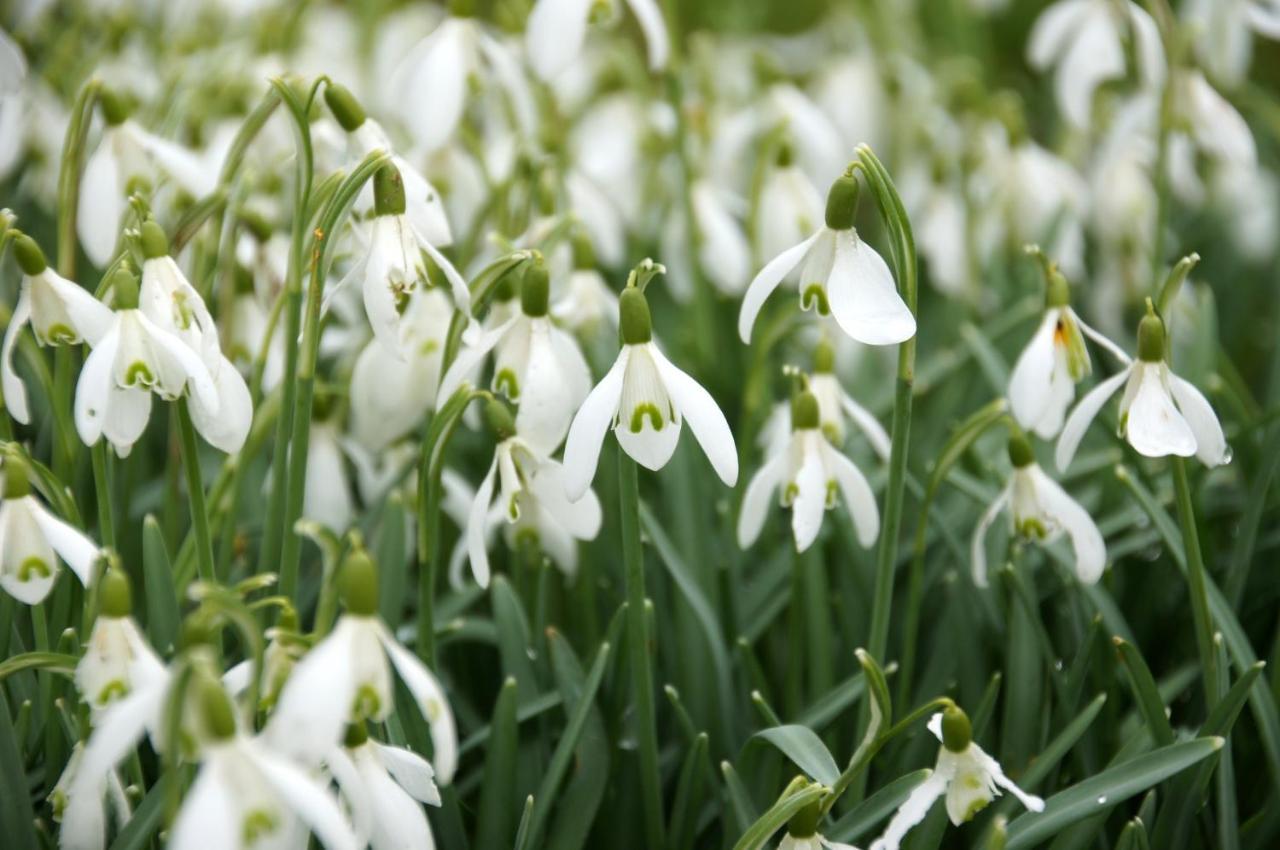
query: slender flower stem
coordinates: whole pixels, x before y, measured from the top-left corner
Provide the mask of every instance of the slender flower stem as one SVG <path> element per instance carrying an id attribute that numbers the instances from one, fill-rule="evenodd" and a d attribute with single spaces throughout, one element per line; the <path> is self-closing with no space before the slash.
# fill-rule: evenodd
<path id="1" fill-rule="evenodd" d="M 1217 662 L 1213 641 L 1213 621 L 1209 610 L 1204 563 L 1199 541 L 1185 459 L 1176 456 L 1172 461 L 1179 524 L 1182 532 L 1187 566 L 1187 574 L 1197 646 L 1199 652 L 1208 708 L 1213 709 L 1220 697 L 1218 677 L 1216 671 Z"/>
<path id="2" fill-rule="evenodd" d="M 638 475 L 636 463 L 619 448 L 619 465 L 620 525 L 622 542 L 627 604 L 627 643 L 633 680 L 633 695 L 636 702 L 636 716 L 646 839 L 648 847 L 665 847 L 663 831 L 664 818 L 659 767 L 656 716 L 645 609 L 645 589 L 643 555 L 640 538 Z"/>
<path id="3" fill-rule="evenodd" d="M 102 543 L 105 547 L 116 549 L 113 509 L 107 471 L 106 444 L 100 439 L 91 449 L 91 456 L 99 530 Z"/>
<path id="4" fill-rule="evenodd" d="M 184 396 L 177 401 L 177 410 L 182 449 L 182 459 L 188 490 L 193 528 L 195 533 L 198 574 L 203 581 L 216 581 L 216 576 L 212 545 L 195 433 L 188 408 L 187 400 Z"/>

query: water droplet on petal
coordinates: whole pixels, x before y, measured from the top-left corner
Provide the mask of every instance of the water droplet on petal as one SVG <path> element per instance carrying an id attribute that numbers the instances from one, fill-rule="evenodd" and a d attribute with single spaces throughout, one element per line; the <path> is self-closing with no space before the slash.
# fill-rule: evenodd
<path id="1" fill-rule="evenodd" d="M 1100 806 L 1107 802 L 1107 797 L 1105 795 L 1097 797 L 1097 802 Z"/>
<path id="2" fill-rule="evenodd" d="M 1225 465 L 1231 463 L 1233 456 L 1233 449 L 1228 445 L 1223 452 L 1220 465 Z"/>

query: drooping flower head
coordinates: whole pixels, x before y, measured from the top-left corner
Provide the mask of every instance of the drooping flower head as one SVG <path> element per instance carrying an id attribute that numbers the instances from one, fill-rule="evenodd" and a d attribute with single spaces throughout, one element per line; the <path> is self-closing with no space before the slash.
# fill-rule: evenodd
<path id="1" fill-rule="evenodd" d="M 27 462 L 15 452 L 5 456 L 3 464 L 3 497 L 0 501 L 0 587 L 16 599 L 28 605 L 40 604 L 48 596 L 57 578 L 59 558 L 66 563 L 85 587 L 90 585 L 93 574 L 93 564 L 99 555 L 99 549 L 87 536 L 50 512 L 32 492 Z"/>
<path id="2" fill-rule="evenodd" d="M 132 616 L 132 594 L 129 579 L 122 569 L 111 567 L 103 576 L 98 591 L 99 611 L 83 655 L 75 670 L 76 685 L 96 719 L 110 705 L 138 689 L 148 687 L 165 677 L 164 664 L 144 638 Z"/>

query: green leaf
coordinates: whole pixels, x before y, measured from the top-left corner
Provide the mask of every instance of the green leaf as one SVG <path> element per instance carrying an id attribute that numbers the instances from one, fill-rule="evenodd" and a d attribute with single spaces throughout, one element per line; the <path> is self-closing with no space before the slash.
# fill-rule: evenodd
<path id="1" fill-rule="evenodd" d="M 163 653 L 173 646 L 176 639 L 179 620 L 179 607 L 172 568 L 164 538 L 163 530 L 155 517 L 149 513 L 143 521 L 143 571 L 145 579 L 146 624 L 148 636 L 153 646 Z"/>
<path id="2" fill-rule="evenodd" d="M 759 816 L 757 808 L 748 790 L 736 772 L 732 764 L 724 760 L 721 764 L 721 771 L 725 781 L 729 807 L 733 812 L 736 825 L 739 830 L 745 831 Z"/>
<path id="3" fill-rule="evenodd" d="M 406 521 L 406 511 L 403 494 L 398 490 L 392 492 L 386 500 L 378 535 L 376 558 L 379 568 L 379 610 L 384 621 L 390 623 L 397 623 L 401 621 L 408 596 L 407 572 L 408 558 L 405 535 Z"/>
<path id="4" fill-rule="evenodd" d="M 704 763 L 707 757 L 708 737 L 705 732 L 697 735 L 683 762 L 676 788 L 668 834 L 668 838 L 671 847 L 680 850 L 693 846 L 703 793 Z"/>
<path id="5" fill-rule="evenodd" d="M 498 633 L 499 647 L 503 670 L 506 676 L 515 677 L 522 704 L 536 696 L 538 689 L 533 667 L 528 654 L 528 649 L 531 645 L 528 621 L 522 605 L 514 590 L 504 576 L 493 576 L 490 589 L 494 618 Z"/>
<path id="6" fill-rule="evenodd" d="M 552 823 L 546 845 L 549 850 L 575 850 L 584 846 L 607 788 L 610 763 L 608 738 L 603 718 L 598 706 L 591 705 L 579 742 L 575 750 L 574 773 L 559 796 L 556 817 Z M 566 706 L 576 705 L 581 699 L 586 685 L 584 671 L 565 638 L 553 630 L 548 637 L 553 674 Z"/>
<path id="7" fill-rule="evenodd" d="M 773 834 L 789 822 L 791 818 L 807 806 L 821 799 L 829 789 L 821 785 L 810 785 L 791 794 L 782 797 L 751 826 L 734 846 L 734 850 L 755 850 L 765 844 Z"/>
<path id="8" fill-rule="evenodd" d="M 494 707 L 478 811 L 475 844 L 479 850 L 495 850 L 510 846 L 517 802 L 515 781 L 516 777 L 515 764 L 518 733 L 516 714 L 517 698 L 517 684 L 514 678 L 507 678 L 500 690 Z"/>
<path id="9" fill-rule="evenodd" d="M 0 681 L 15 673 L 31 669 L 44 669 L 70 677 L 74 675 L 74 671 L 79 659 L 74 656 L 62 653 L 42 651 L 36 651 L 13 656 L 0 663 Z"/>
<path id="10" fill-rule="evenodd" d="M 807 727 L 796 725 L 784 725 L 762 730 L 752 737 L 761 738 L 775 746 L 809 777 L 826 786 L 834 785 L 839 776 L 840 772 L 834 758 L 819 737 Z"/>
<path id="11" fill-rule="evenodd" d="M 1026 812 L 1010 823 L 1007 850 L 1034 847 L 1075 823 L 1110 808 L 1174 775 L 1219 751 L 1224 739 L 1213 737 L 1183 742 L 1164 747 L 1108 769 L 1048 798 L 1044 812 Z"/>
<path id="12" fill-rule="evenodd" d="M 35 848 L 39 846 L 34 828 L 34 814 L 28 783 L 23 769 L 24 759 L 16 737 L 7 699 L 0 698 L 0 802 L 0 832 L 4 837 L 6 846 Z"/>
<path id="13" fill-rule="evenodd" d="M 1156 683 L 1145 661 L 1135 646 L 1122 638 L 1116 637 L 1113 642 L 1126 669 L 1138 708 L 1155 743 L 1159 746 L 1167 746 L 1175 742 L 1175 735 L 1169 722 L 1164 703 L 1156 687 Z"/>

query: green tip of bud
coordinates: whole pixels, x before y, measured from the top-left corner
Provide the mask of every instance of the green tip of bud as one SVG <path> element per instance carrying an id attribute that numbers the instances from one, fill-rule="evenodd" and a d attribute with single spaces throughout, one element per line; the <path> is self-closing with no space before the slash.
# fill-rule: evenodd
<path id="1" fill-rule="evenodd" d="M 201 675 L 197 681 L 196 686 L 199 690 L 198 696 L 205 725 L 210 736 L 216 740 L 223 740 L 233 737 L 236 731 L 235 711 L 230 699 L 220 681 L 211 675 Z"/>
<path id="2" fill-rule="evenodd" d="M 18 234 L 13 241 L 13 248 L 15 259 L 25 276 L 34 276 L 43 272 L 48 266 L 44 253 L 34 239 L 25 234 Z"/>
<path id="3" fill-rule="evenodd" d="M 368 734 L 366 724 L 364 720 L 360 720 L 347 727 L 344 737 L 344 746 L 349 749 L 353 749 L 362 745 L 368 740 Z"/>
<path id="4" fill-rule="evenodd" d="M 825 215 L 826 225 L 831 230 L 847 230 L 853 227 L 859 192 L 857 178 L 847 175 L 843 175 L 832 183 L 828 196 Z"/>
<path id="5" fill-rule="evenodd" d="M 380 168 L 374 177 L 374 189 L 375 213 L 380 216 L 405 214 L 406 206 L 405 193 L 402 177 L 398 169 L 394 165 L 386 164 Z"/>
<path id="6" fill-rule="evenodd" d="M 809 839 L 816 835 L 822 818 L 822 808 L 820 800 L 816 800 L 803 808 L 788 821 L 787 831 L 790 836 L 797 839 Z"/>
<path id="7" fill-rule="evenodd" d="M 485 415 L 487 423 L 499 441 L 505 440 L 515 435 L 516 427 L 510 411 L 506 404 L 497 399 L 492 399 L 485 405 Z"/>
<path id="8" fill-rule="evenodd" d="M 594 248 L 588 236 L 583 232 L 578 232 L 573 240 L 573 264 L 575 269 L 593 269 L 596 264 L 596 257 Z"/>
<path id="9" fill-rule="evenodd" d="M 1023 468 L 1035 463 L 1035 456 L 1031 445 L 1025 436 L 1018 434 L 1010 435 L 1008 443 L 1008 454 L 1012 465 L 1016 468 Z"/>
<path id="10" fill-rule="evenodd" d="M 1050 307 L 1064 307 L 1070 305 L 1070 293 L 1068 281 L 1054 265 L 1049 272 L 1046 283 L 1046 304 Z"/>
<path id="11" fill-rule="evenodd" d="M 524 314 L 530 317 L 542 317 L 548 315 L 549 305 L 549 274 L 543 259 L 539 256 L 528 262 L 523 274 L 521 290 L 521 303 Z"/>
<path id="12" fill-rule="evenodd" d="M 825 337 L 818 344 L 814 352 L 813 360 L 814 366 L 814 372 L 817 374 L 832 374 L 835 370 L 835 353 L 834 348 Z"/>
<path id="13" fill-rule="evenodd" d="M 105 617 L 118 618 L 129 617 L 132 612 L 132 597 L 130 581 L 122 569 L 112 567 L 102 577 L 99 589 L 99 610 L 101 615 Z"/>
<path id="14" fill-rule="evenodd" d="M 138 305 L 138 281 L 136 276 L 127 265 L 122 264 L 113 271 L 108 287 L 112 295 L 112 304 L 117 310 L 136 309 Z"/>
<path id="15" fill-rule="evenodd" d="M 131 110 L 130 105 L 125 97 L 115 91 L 105 88 L 100 90 L 98 96 L 104 119 L 109 126 L 118 126 L 128 120 Z"/>
<path id="16" fill-rule="evenodd" d="M 349 613 L 359 616 L 371 616 L 376 613 L 378 602 L 378 580 L 376 564 L 363 548 L 357 546 L 352 549 L 343 562 L 339 576 L 339 591 Z"/>
<path id="17" fill-rule="evenodd" d="M 943 744 L 950 752 L 961 753 L 968 749 L 972 740 L 972 730 L 971 723 L 966 713 L 957 706 L 952 705 L 944 710 L 942 716 L 942 730 Z"/>
<path id="18" fill-rule="evenodd" d="M 1139 359 L 1145 362 L 1160 362 L 1164 360 L 1165 352 L 1165 325 L 1158 315 L 1152 311 L 1143 317 L 1139 324 L 1137 336 L 1137 346 Z"/>
<path id="19" fill-rule="evenodd" d="M 324 96 L 325 101 L 335 118 L 345 131 L 352 132 L 365 123 L 367 116 L 364 109 L 350 90 L 339 84 L 331 83 L 325 87 Z"/>
<path id="20" fill-rule="evenodd" d="M 5 500 L 24 498 L 30 494 L 31 490 L 29 478 L 30 471 L 26 460 L 15 452 L 6 456 L 3 466 L 3 476 L 4 484 L 3 495 Z"/>
<path id="21" fill-rule="evenodd" d="M 630 345 L 648 343 L 652 338 L 652 323 L 650 311 L 645 295 L 637 287 L 628 287 L 621 294 L 619 303 L 620 317 L 620 331 L 623 344 Z"/>
<path id="22" fill-rule="evenodd" d="M 149 260 L 167 256 L 169 249 L 169 242 L 166 234 L 159 224 L 152 219 L 149 219 L 143 223 L 140 233 L 140 239 L 141 247 L 144 258 Z"/>
<path id="23" fill-rule="evenodd" d="M 808 390 L 804 390 L 795 394 L 791 401 L 792 430 L 817 429 L 820 425 L 820 410 L 817 398 L 813 393 Z"/>

